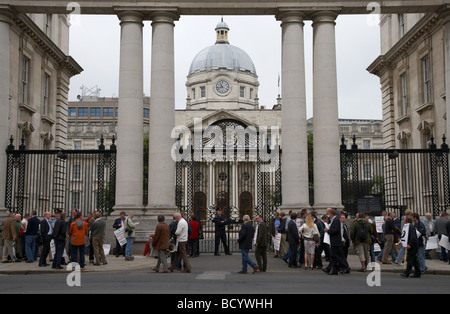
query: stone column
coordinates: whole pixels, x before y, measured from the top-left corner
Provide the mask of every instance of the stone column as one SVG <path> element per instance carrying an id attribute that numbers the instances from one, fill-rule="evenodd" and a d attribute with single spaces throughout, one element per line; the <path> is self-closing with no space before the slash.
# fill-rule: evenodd
<path id="1" fill-rule="evenodd" d="M 282 129 L 283 136 L 282 149 L 282 207 L 285 211 L 292 209 L 297 210 L 303 208 L 309 208 L 308 171 L 307 136 L 306 103 L 305 71 L 304 50 L 304 17 L 303 13 L 294 11 L 278 13 L 277 20 L 281 20 L 282 36 Z"/>
<path id="2" fill-rule="evenodd" d="M 3 11 L 0 7 L 0 83 L 1 81 L 0 88 L 0 180 L 2 180 L 0 183 L 0 218 L 6 217 L 5 198 L 5 190 L 7 157 L 5 151 L 9 143 L 10 132 L 9 128 L 10 104 L 9 100 L 10 90 L 10 30 L 11 16 L 8 10 Z M 16 146 L 18 142 L 16 138 Z"/>
<path id="3" fill-rule="evenodd" d="M 333 12 L 323 11 L 312 15 L 313 23 L 313 107 L 314 126 L 313 130 L 314 142 L 314 208 L 319 211 L 330 207 L 341 208 L 340 161 L 338 105 L 335 33 L 335 21 L 337 14 Z"/>
<path id="4" fill-rule="evenodd" d="M 152 44 L 151 67 L 151 89 L 149 145 L 149 178 L 147 215 L 156 215 L 159 213 L 172 213 L 176 210 L 175 199 L 175 162 L 171 156 L 171 149 L 176 140 L 171 138 L 171 132 L 175 125 L 175 99 L 174 76 L 174 22 L 178 16 L 170 12 L 156 12 L 150 16 L 152 23 Z"/>
<path id="5" fill-rule="evenodd" d="M 143 212 L 143 119 L 143 37 L 142 31 L 143 25 L 143 17 L 139 12 L 129 11 L 117 13 L 120 20 L 121 30 L 120 55 L 119 88 L 117 139 L 116 204 L 114 214 L 118 215 L 120 211 L 125 210 L 127 213 L 130 209 L 137 214 Z"/>

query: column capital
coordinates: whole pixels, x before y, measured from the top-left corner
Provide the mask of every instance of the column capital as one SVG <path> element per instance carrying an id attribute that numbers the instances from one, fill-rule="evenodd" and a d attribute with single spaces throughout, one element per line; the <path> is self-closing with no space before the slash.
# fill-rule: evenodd
<path id="1" fill-rule="evenodd" d="M 123 11 L 121 11 L 117 12 L 117 15 L 120 21 L 121 26 L 123 23 L 133 23 L 142 24 L 143 27 L 143 25 L 144 15 L 141 13 L 137 11 L 127 10 Z"/>
<path id="2" fill-rule="evenodd" d="M 306 19 L 306 15 L 304 12 L 297 10 L 279 10 L 275 16 L 276 20 L 280 21 L 282 22 L 281 27 L 283 24 L 292 23 L 300 23 L 304 25 L 304 20 Z"/>
<path id="3" fill-rule="evenodd" d="M 311 13 L 311 18 L 313 22 L 313 27 L 314 25 L 314 24 L 325 23 L 331 23 L 336 24 L 335 21 L 337 18 L 339 14 L 338 12 L 334 11 L 319 11 L 312 14 Z"/>
<path id="4" fill-rule="evenodd" d="M 168 23 L 174 25 L 175 25 L 174 22 L 178 20 L 179 20 L 179 13 L 175 10 L 167 10 L 165 11 L 155 11 L 149 14 L 149 19 L 152 20 L 152 24 L 155 23 Z"/>

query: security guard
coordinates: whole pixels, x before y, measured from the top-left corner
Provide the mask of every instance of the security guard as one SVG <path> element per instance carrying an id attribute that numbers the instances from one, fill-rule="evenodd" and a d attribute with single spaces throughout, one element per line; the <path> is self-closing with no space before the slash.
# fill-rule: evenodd
<path id="1" fill-rule="evenodd" d="M 226 255 L 232 255 L 229 250 L 229 246 L 227 245 L 225 227 L 227 225 L 230 223 L 229 219 L 225 218 L 222 214 L 222 210 L 223 209 L 220 208 L 216 209 L 216 216 L 213 220 L 213 221 L 215 225 L 215 250 L 214 255 L 219 256 L 221 255 L 218 252 L 220 241 L 222 241 Z"/>

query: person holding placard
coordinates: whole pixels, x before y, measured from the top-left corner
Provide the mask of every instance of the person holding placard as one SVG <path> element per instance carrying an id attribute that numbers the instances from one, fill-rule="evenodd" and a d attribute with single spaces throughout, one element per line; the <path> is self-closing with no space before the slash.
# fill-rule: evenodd
<path id="1" fill-rule="evenodd" d="M 401 273 L 401 277 L 409 278 L 412 271 L 412 267 L 414 267 L 414 274 L 411 278 L 420 278 L 421 276 L 420 266 L 417 258 L 417 254 L 419 246 L 416 230 L 412 224 L 412 219 L 409 217 L 405 217 L 405 223 L 403 229 L 403 233 L 402 242 L 403 246 L 407 249 L 407 255 L 406 259 L 407 265 L 405 272 Z"/>

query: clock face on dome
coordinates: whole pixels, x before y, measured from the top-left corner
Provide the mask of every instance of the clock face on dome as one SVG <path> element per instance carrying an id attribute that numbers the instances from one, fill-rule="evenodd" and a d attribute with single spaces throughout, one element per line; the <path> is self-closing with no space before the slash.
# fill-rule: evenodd
<path id="1" fill-rule="evenodd" d="M 221 80 L 216 83 L 216 89 L 218 93 L 223 94 L 227 93 L 228 92 L 230 87 L 228 82 L 224 80 Z"/>

